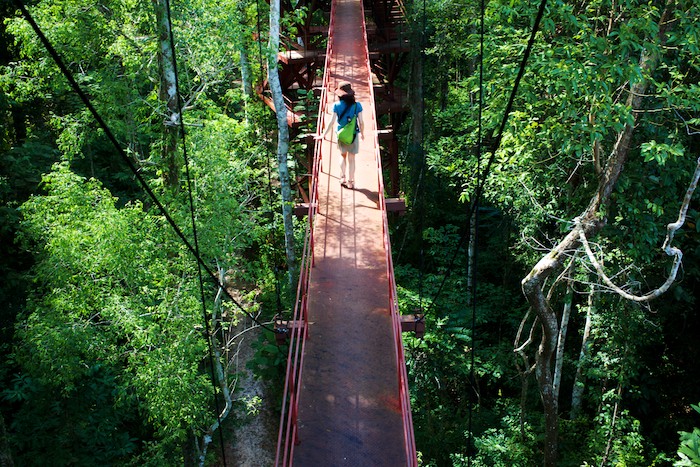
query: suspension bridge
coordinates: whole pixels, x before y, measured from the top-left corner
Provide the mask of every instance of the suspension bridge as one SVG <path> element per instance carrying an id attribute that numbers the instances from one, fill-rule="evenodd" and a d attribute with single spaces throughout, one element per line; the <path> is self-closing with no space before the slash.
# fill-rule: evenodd
<path id="1" fill-rule="evenodd" d="M 374 90 L 362 0 L 333 0 L 332 4 L 319 113 L 318 128 L 325 128 L 330 121 L 335 96 L 332 92 L 340 81 L 350 81 L 362 106 L 366 138 L 360 141 L 360 151 L 356 158 L 355 189 L 341 188 L 338 150 L 335 141 L 320 140 L 315 143 L 308 200 L 308 223 L 296 306 L 292 320 L 285 324 L 290 332 L 290 351 L 275 465 L 322 466 L 416 466 L 417 462 L 401 334 L 403 322 L 398 310 L 387 220 L 387 208 L 382 171 Z"/>

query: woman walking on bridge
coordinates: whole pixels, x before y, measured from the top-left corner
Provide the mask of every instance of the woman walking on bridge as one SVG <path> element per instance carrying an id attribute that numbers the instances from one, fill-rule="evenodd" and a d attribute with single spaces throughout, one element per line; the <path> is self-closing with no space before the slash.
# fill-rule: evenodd
<path id="1" fill-rule="evenodd" d="M 322 136 L 324 139 L 337 120 L 338 124 L 335 132 L 338 133 L 356 116 L 356 122 L 355 133 L 351 143 L 345 144 L 338 139 L 338 148 L 341 155 L 340 165 L 341 171 L 341 185 L 350 189 L 354 189 L 355 160 L 355 156 L 359 151 L 359 144 L 358 133 L 364 140 L 364 126 L 362 118 L 362 105 L 355 98 L 355 92 L 349 82 L 342 82 L 334 92 L 339 97 L 339 101 L 333 105 L 333 110 L 332 119 Z M 348 167 L 348 177 L 346 182 L 346 163 Z"/>

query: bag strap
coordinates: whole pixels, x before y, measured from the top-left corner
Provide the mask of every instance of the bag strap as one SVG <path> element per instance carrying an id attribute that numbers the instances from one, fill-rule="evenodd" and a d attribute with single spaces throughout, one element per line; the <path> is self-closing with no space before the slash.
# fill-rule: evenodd
<path id="1" fill-rule="evenodd" d="M 338 119 L 339 121 L 342 120 L 342 119 L 350 108 L 350 107 L 346 105 L 346 107 L 342 113 L 339 117 Z M 357 105 L 356 101 L 352 106 L 356 108 L 356 103 Z"/>

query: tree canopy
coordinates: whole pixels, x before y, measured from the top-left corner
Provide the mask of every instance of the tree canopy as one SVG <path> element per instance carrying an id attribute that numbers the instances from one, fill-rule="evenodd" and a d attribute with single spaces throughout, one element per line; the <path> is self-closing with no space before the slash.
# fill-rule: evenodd
<path id="1" fill-rule="evenodd" d="M 530 466 L 545 465 L 697 465 L 700 397 L 697 296 L 700 273 L 700 225 L 697 197 L 688 191 L 700 157 L 700 4 L 691 0 L 549 2 L 502 135 L 497 134 L 537 11 L 537 4 L 498 0 L 485 4 L 482 55 L 479 1 L 431 0 L 407 5 L 420 68 L 404 67 L 396 80 L 408 89 L 421 87 L 422 133 L 417 142 L 413 122 L 400 126 L 402 190 L 410 208 L 406 216 L 392 218 L 393 253 L 403 312 L 424 311 L 428 330 L 422 340 L 404 335 L 410 379 L 414 426 L 422 465 Z M 205 301 L 202 305 L 196 263 L 74 92 L 18 10 L 6 2 L 0 8 L 0 207 L 1 384 L 3 438 L 0 450 L 18 465 L 193 465 L 216 419 L 215 398 L 222 394 L 211 367 L 202 310 L 213 310 L 215 283 L 205 277 Z M 290 222 L 288 195 L 283 203 L 275 164 L 289 161 L 291 172 L 305 170 L 277 149 L 275 116 L 250 94 L 254 84 L 262 87 L 271 53 L 266 44 L 268 3 L 184 0 L 165 12 L 163 2 L 126 1 L 36 0 L 27 7 L 148 184 L 188 238 L 193 238 L 186 181 L 189 170 L 202 259 L 227 274 L 227 283 L 262 320 L 269 320 L 291 301 L 281 284 L 287 259 L 284 224 Z M 687 195 L 687 213 L 672 242 L 684 255 L 672 287 L 654 300 L 641 302 L 628 299 L 659 288 L 674 264 L 663 248 L 668 224 L 675 222 Z M 264 336 L 259 348 L 260 375 L 278 381 L 284 357 Z M 292 37 L 309 4 L 282 4 L 282 27 Z M 166 74 L 176 58 L 182 109 L 173 108 Z M 233 303 L 225 300 L 221 320 L 237 321 L 240 315 Z M 468 216 L 479 183 L 485 183 L 475 216 Z M 181 109 L 186 139 L 172 118 Z M 300 140 L 291 140 L 290 154 L 303 153 Z M 209 449 L 205 463 L 215 465 L 220 455 Z M 161 26 L 168 16 L 175 43 Z M 601 268 L 618 289 L 601 279 Z"/>

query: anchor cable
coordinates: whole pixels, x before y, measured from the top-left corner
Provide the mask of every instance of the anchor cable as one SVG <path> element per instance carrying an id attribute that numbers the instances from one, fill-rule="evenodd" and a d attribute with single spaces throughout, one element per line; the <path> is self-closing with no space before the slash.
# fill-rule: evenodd
<path id="1" fill-rule="evenodd" d="M 468 284 L 471 288 L 471 320 L 470 339 L 471 343 L 470 358 L 470 368 L 469 377 L 472 388 L 469 392 L 468 417 L 468 426 L 467 467 L 471 467 L 472 463 L 473 442 L 473 412 L 476 386 L 475 381 L 476 325 L 477 271 L 477 255 L 478 249 L 477 245 L 479 221 L 479 200 L 478 196 L 474 199 L 475 207 L 471 215 L 467 219 L 468 233 L 474 232 L 470 242 L 474 246 L 471 258 L 472 262 L 472 284 Z M 482 129 L 484 100 L 483 95 L 483 64 L 484 46 L 485 0 L 480 0 L 480 16 L 479 89 L 477 143 L 476 153 L 477 159 L 477 176 L 481 181 L 482 177 L 480 163 L 482 155 L 482 146 L 483 142 Z M 473 227 L 469 224 L 473 222 Z"/>

